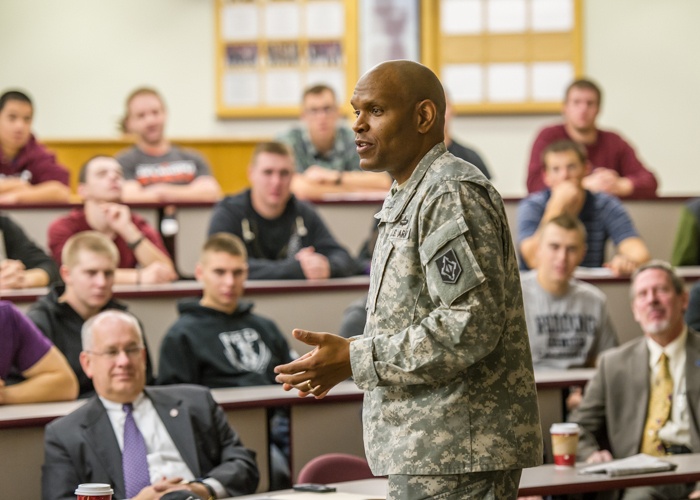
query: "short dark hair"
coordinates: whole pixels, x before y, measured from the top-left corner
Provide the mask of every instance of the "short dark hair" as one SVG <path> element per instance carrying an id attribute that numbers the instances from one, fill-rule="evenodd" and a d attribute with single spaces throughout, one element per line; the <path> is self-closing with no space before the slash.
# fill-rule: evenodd
<path id="1" fill-rule="evenodd" d="M 580 234 L 585 245 L 587 234 L 585 226 L 578 218 L 567 213 L 563 213 L 545 222 L 545 226 L 551 224 L 559 227 L 568 231 L 575 231 Z"/>
<path id="2" fill-rule="evenodd" d="M 639 266 L 632 274 L 630 278 L 631 287 L 630 288 L 630 298 L 633 299 L 634 295 L 635 282 L 638 275 L 647 270 L 652 269 L 657 269 L 665 272 L 668 276 L 677 295 L 685 292 L 685 281 L 676 271 L 674 267 L 668 262 L 658 259 L 653 259 Z"/>
<path id="3" fill-rule="evenodd" d="M 337 101 L 337 97 L 335 92 L 333 88 L 326 84 L 316 84 L 306 88 L 303 93 L 302 97 L 302 101 L 305 100 L 308 95 L 318 95 L 328 91 L 332 94 L 334 101 Z"/>
<path id="4" fill-rule="evenodd" d="M 557 153 L 561 152 L 572 151 L 576 153 L 581 163 L 585 165 L 587 161 L 587 152 L 583 146 L 571 140 L 559 140 L 547 145 L 543 151 L 541 157 L 541 162 L 544 168 L 546 169 L 545 159 L 547 154 L 552 153 Z"/>
<path id="5" fill-rule="evenodd" d="M 290 147 L 285 143 L 277 141 L 269 141 L 263 142 L 257 144 L 252 154 L 250 164 L 251 166 L 255 164 L 259 155 L 263 153 L 269 153 L 291 158 L 294 162 L 294 156 Z"/>
<path id="6" fill-rule="evenodd" d="M 133 99 L 141 95 L 151 95 L 157 97 L 165 109 L 165 102 L 162 96 L 155 88 L 144 86 L 135 89 L 128 95 L 125 104 L 125 109 L 124 114 L 119 123 L 119 127 L 122 133 L 128 133 L 127 125 L 129 114 L 129 107 Z"/>
<path id="7" fill-rule="evenodd" d="M 223 252 L 229 255 L 241 257 L 247 260 L 247 251 L 244 243 L 239 237 L 230 233 L 220 232 L 211 235 L 205 243 L 202 249 L 202 254 L 209 252 Z"/>
<path id="8" fill-rule="evenodd" d="M 589 79 L 585 79 L 581 78 L 583 79 L 578 79 L 571 83 L 567 88 L 565 94 L 565 101 L 567 100 L 570 92 L 574 88 L 578 89 L 591 90 L 596 94 L 599 107 L 602 101 L 602 92 L 598 84 Z"/>
<path id="9" fill-rule="evenodd" d="M 84 184 L 86 181 L 87 173 L 89 165 L 96 159 L 101 158 L 114 158 L 110 155 L 106 154 L 97 154 L 88 159 L 80 168 L 79 173 L 78 179 L 80 184 Z"/>
<path id="10" fill-rule="evenodd" d="M 7 102 L 12 101 L 17 101 L 24 102 L 28 104 L 33 107 L 32 101 L 29 96 L 25 93 L 16 89 L 12 89 L 3 93 L 0 97 L 0 112 L 4 108 Z"/>

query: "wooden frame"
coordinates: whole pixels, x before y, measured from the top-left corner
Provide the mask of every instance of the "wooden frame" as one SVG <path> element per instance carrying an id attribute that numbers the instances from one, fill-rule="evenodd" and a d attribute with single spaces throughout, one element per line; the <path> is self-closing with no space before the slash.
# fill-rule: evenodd
<path id="1" fill-rule="evenodd" d="M 240 118 L 297 117 L 300 113 L 300 101 L 302 90 L 307 86 L 321 81 L 312 77 L 315 72 L 322 74 L 325 69 L 328 74 L 336 73 L 335 87 L 338 94 L 338 103 L 347 103 L 357 78 L 358 57 L 357 52 L 357 2 L 353 0 L 216 0 L 215 15 L 215 38 L 217 115 L 221 118 Z M 342 7 L 342 36 L 310 36 L 304 26 L 304 15 L 311 16 L 310 5 L 317 10 L 337 6 Z M 286 38 L 267 37 L 262 26 L 272 18 L 267 9 L 280 9 L 285 7 L 298 14 L 299 25 L 292 26 L 290 33 L 298 29 L 299 35 Z M 238 22 L 232 14 L 235 8 L 253 14 L 257 23 L 256 35 L 249 38 L 231 39 L 225 32 L 224 24 Z M 252 96 L 249 103 L 245 104 L 231 102 L 227 95 L 234 85 L 244 85 L 246 79 Z M 287 82 L 278 80 L 285 75 L 298 77 Z M 276 92 L 266 92 L 265 85 L 275 88 Z M 345 113 L 350 111 L 349 105 L 345 104 L 342 108 Z M 319 59 L 316 65 L 311 61 L 315 57 Z M 269 102 L 278 98 L 281 103 Z"/>
<path id="2" fill-rule="evenodd" d="M 565 85 L 555 97 L 550 90 L 548 99 L 533 98 L 535 64 L 538 68 L 553 67 L 552 62 L 560 69 L 570 66 L 571 74 L 566 84 L 583 73 L 582 36 L 582 0 L 570 0 L 572 12 L 572 26 L 569 30 L 535 31 L 531 26 L 533 6 L 538 0 L 520 0 L 525 7 L 527 28 L 520 32 L 487 32 L 486 13 L 492 0 L 470 0 L 471 6 L 477 5 L 482 16 L 482 29 L 473 33 L 456 35 L 443 33 L 441 23 L 441 9 L 449 0 L 429 0 L 421 3 L 422 32 L 421 43 L 423 54 L 422 60 L 440 76 L 447 89 L 453 94 L 445 69 L 450 65 L 454 68 L 458 65 L 473 68 L 483 76 L 475 78 L 483 87 L 480 99 L 475 98 L 468 101 L 461 101 L 453 96 L 452 102 L 455 112 L 479 114 L 502 114 L 555 113 L 560 111 Z M 516 100 L 490 99 L 488 95 L 488 72 L 500 64 L 521 66 L 526 76 L 524 80 L 524 98 Z"/>

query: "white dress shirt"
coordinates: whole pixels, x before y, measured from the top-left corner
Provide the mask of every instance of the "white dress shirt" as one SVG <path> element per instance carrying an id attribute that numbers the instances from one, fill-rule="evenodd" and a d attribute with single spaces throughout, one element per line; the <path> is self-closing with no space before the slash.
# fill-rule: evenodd
<path id="1" fill-rule="evenodd" d="M 683 445 L 689 447 L 691 443 L 690 432 L 690 418 L 688 412 L 688 405 L 686 393 L 686 351 L 685 346 L 688 333 L 687 326 L 684 326 L 682 333 L 674 341 L 663 347 L 647 336 L 646 340 L 649 351 L 650 385 L 659 369 L 658 362 L 661 354 L 665 353 L 668 359 L 670 373 L 673 380 L 673 393 L 670 417 L 658 434 L 661 441 L 671 445 Z"/>
<path id="2" fill-rule="evenodd" d="M 151 483 L 154 484 L 164 478 L 177 477 L 182 477 L 185 483 L 194 480 L 195 476 L 184 461 L 153 405 L 151 400 L 141 393 L 133 403 L 133 414 L 135 422 L 145 441 L 148 454 L 147 458 Z M 122 404 L 110 401 L 100 396 L 101 401 L 105 408 L 115 433 L 121 451 L 123 451 L 124 441 L 124 429 L 126 417 Z M 212 486 L 219 499 L 227 496 L 225 488 L 217 479 L 207 478 L 203 481 Z"/>

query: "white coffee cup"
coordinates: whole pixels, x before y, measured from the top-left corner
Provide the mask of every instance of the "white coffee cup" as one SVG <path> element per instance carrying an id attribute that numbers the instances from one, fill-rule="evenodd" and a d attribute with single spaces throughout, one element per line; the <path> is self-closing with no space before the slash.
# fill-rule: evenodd
<path id="1" fill-rule="evenodd" d="M 579 425 L 575 423 L 554 423 L 550 428 L 550 432 L 552 439 L 552 450 L 555 466 L 555 468 L 568 468 L 574 466 L 576 459 L 576 452 L 580 430 Z"/>

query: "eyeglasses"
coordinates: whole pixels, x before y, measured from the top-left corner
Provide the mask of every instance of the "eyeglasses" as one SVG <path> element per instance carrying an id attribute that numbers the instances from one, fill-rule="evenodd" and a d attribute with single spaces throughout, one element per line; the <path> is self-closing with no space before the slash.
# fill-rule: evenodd
<path id="1" fill-rule="evenodd" d="M 144 348 L 144 346 L 134 346 L 123 349 L 118 349 L 114 348 L 101 352 L 91 351 L 87 351 L 88 353 L 93 354 L 98 356 L 102 356 L 110 360 L 116 360 L 122 351 L 130 360 L 136 359 L 140 355 Z"/>

